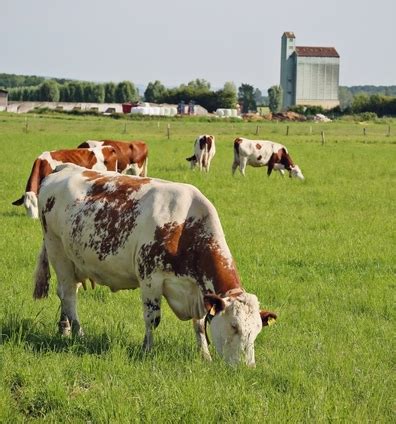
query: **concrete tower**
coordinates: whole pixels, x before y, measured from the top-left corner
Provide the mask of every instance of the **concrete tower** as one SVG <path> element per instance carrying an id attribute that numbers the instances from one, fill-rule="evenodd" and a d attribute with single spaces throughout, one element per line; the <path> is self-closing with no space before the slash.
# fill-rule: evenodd
<path id="1" fill-rule="evenodd" d="M 284 109 L 294 104 L 295 98 L 295 60 L 293 54 L 295 51 L 295 36 L 293 32 L 284 32 L 282 36 L 281 43 L 281 71 L 280 84 L 282 88 L 283 92 L 283 96 L 282 107 Z"/>
<path id="2" fill-rule="evenodd" d="M 320 106 L 326 109 L 331 109 L 339 105 L 338 93 L 339 83 L 339 78 L 340 56 L 334 47 L 317 47 L 295 46 L 295 36 L 293 32 L 284 32 L 282 36 L 281 45 L 281 75 L 280 82 L 283 92 L 283 98 L 282 109 L 284 110 L 294 105 L 309 106 Z"/>

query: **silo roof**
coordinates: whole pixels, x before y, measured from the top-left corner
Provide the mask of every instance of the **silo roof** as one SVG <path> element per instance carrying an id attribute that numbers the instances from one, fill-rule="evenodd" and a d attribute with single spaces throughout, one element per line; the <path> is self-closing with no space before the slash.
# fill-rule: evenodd
<path id="1" fill-rule="evenodd" d="M 293 32 L 284 32 L 283 36 L 284 35 L 288 38 L 295 38 L 295 36 Z"/>
<path id="2" fill-rule="evenodd" d="M 313 47 L 297 46 L 295 49 L 297 56 L 310 57 L 340 57 L 338 53 L 334 47 Z"/>

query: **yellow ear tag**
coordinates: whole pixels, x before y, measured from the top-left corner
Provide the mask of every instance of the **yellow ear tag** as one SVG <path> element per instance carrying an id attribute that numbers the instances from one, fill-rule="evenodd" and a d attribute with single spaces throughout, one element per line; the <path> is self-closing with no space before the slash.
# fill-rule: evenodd
<path id="1" fill-rule="evenodd" d="M 274 324 L 275 324 L 276 320 L 277 319 L 271 318 L 269 318 L 267 322 L 268 326 L 270 326 Z"/>
<path id="2" fill-rule="evenodd" d="M 209 315 L 213 317 L 214 316 L 216 315 L 215 305 L 214 307 L 213 305 L 209 312 Z"/>

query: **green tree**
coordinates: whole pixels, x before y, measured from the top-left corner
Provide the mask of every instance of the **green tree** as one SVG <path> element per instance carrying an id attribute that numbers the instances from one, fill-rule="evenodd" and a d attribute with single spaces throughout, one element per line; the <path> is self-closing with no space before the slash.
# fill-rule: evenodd
<path id="1" fill-rule="evenodd" d="M 238 100 L 242 105 L 242 113 L 255 112 L 257 109 L 257 107 L 254 95 L 254 87 L 248 84 L 242 84 L 238 89 Z"/>
<path id="2" fill-rule="evenodd" d="M 341 86 L 340 85 L 338 95 L 339 93 L 340 108 L 342 111 L 352 106 L 353 99 L 353 95 L 351 91 L 348 87 L 343 87 Z"/>
<path id="3" fill-rule="evenodd" d="M 115 92 L 115 99 L 117 103 L 134 102 L 138 100 L 139 99 L 139 95 L 137 90 L 134 85 L 134 84 L 129 81 L 124 81 L 117 84 Z"/>
<path id="4" fill-rule="evenodd" d="M 268 98 L 269 108 L 272 113 L 275 113 L 280 111 L 282 106 L 282 88 L 279 86 L 274 85 L 268 89 Z"/>
<path id="5" fill-rule="evenodd" d="M 59 101 L 60 96 L 58 84 L 55 81 L 51 80 L 47 80 L 40 85 L 39 88 L 38 96 L 40 101 L 56 102 Z"/>
<path id="6" fill-rule="evenodd" d="M 105 93 L 105 97 L 104 101 L 107 103 L 115 103 L 115 97 L 116 85 L 112 82 L 108 82 L 110 83 L 105 83 L 104 88 Z"/>
<path id="7" fill-rule="evenodd" d="M 234 82 L 226 82 L 223 87 L 224 88 L 215 92 L 216 102 L 216 106 L 215 110 L 218 108 L 225 108 L 232 109 L 236 108 L 237 102 L 237 91 Z"/>
<path id="8" fill-rule="evenodd" d="M 144 98 L 146 102 L 160 103 L 164 102 L 164 100 L 166 96 L 167 90 L 163 84 L 159 81 L 157 80 L 154 82 L 149 82 L 149 83 L 144 93 Z"/>

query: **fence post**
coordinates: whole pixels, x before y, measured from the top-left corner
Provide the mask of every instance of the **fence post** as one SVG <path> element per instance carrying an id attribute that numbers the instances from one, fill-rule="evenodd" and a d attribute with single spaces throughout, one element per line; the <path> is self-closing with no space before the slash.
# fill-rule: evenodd
<path id="1" fill-rule="evenodd" d="M 324 131 L 321 131 L 321 137 L 322 145 L 326 144 L 325 143 L 325 135 Z"/>
<path id="2" fill-rule="evenodd" d="M 363 128 L 363 135 L 366 136 L 366 128 Z"/>
<path id="3" fill-rule="evenodd" d="M 289 134 L 289 125 L 287 125 L 286 132 L 287 137 Z"/>
<path id="4" fill-rule="evenodd" d="M 28 129 L 29 125 L 27 117 L 25 117 L 25 125 L 24 132 L 27 133 L 28 133 Z"/>
<path id="5" fill-rule="evenodd" d="M 123 133 L 126 134 L 127 132 L 127 125 L 125 122 L 124 127 Z"/>
<path id="6" fill-rule="evenodd" d="M 310 132 L 309 132 L 311 136 L 312 134 L 312 124 L 310 127 Z"/>
<path id="7" fill-rule="evenodd" d="M 167 138 L 170 139 L 170 125 L 168 122 L 167 127 Z"/>
<path id="8" fill-rule="evenodd" d="M 389 137 L 391 133 L 391 128 L 389 124 L 388 127 L 388 131 L 387 136 Z"/>
<path id="9" fill-rule="evenodd" d="M 258 135 L 259 133 L 259 127 L 257 124 L 256 129 L 256 133 L 254 134 Z"/>

